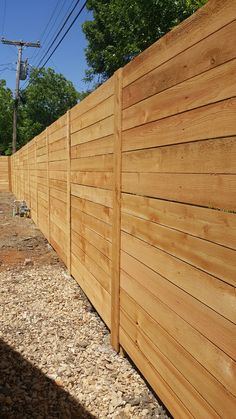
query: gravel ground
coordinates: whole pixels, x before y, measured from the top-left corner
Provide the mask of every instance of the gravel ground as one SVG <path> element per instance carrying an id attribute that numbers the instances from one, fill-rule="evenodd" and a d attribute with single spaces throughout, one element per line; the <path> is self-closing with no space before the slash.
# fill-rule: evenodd
<path id="1" fill-rule="evenodd" d="M 0 275 L 0 419 L 69 418 L 138 418 L 165 418 L 169 417 L 128 359 L 116 354 L 111 348 L 109 332 L 74 279 L 68 275 L 62 264 L 56 260 L 54 253 L 38 234 L 40 241 L 40 246 L 44 246 L 45 253 L 51 253 L 46 260 L 38 265 L 30 248 L 31 259 L 14 264 L 7 265 L 5 260 Z M 11 223 L 9 211 L 4 220 L 0 218 L 0 227 L 2 232 L 4 222 Z M 28 223 L 31 229 L 33 224 L 27 220 L 20 220 L 20 223 Z M 11 250 L 16 250 L 11 242 Z M 1 242 L 0 247 L 5 245 Z"/>

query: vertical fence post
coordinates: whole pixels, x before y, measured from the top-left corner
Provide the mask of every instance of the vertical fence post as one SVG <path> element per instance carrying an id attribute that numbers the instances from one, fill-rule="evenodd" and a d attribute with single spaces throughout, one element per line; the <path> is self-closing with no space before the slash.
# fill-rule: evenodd
<path id="1" fill-rule="evenodd" d="M 8 159 L 8 186 L 9 192 L 12 192 L 12 167 L 11 156 L 9 156 Z"/>
<path id="2" fill-rule="evenodd" d="M 31 208 L 31 195 L 30 180 L 30 172 L 29 157 L 29 142 L 27 145 L 27 160 L 28 176 L 28 204 L 27 202 L 29 208 Z"/>
<path id="3" fill-rule="evenodd" d="M 71 174 L 71 135 L 70 118 L 71 120 L 70 110 L 68 110 L 67 113 L 67 132 L 66 136 L 67 152 L 67 265 L 68 273 L 71 274 L 71 178 L 70 180 Z"/>
<path id="4" fill-rule="evenodd" d="M 35 147 L 35 182 L 36 198 L 36 216 L 35 222 L 38 226 L 38 181 L 37 176 L 38 178 L 37 163 L 37 136 L 34 141 Z"/>
<path id="5" fill-rule="evenodd" d="M 122 143 L 121 145 L 122 135 L 122 69 L 119 69 L 114 76 L 114 81 L 115 85 L 114 88 L 114 147 L 113 186 L 113 207 L 112 240 L 112 269 L 111 292 L 111 343 L 113 348 L 118 352 L 119 350 L 119 335 L 120 313 L 120 236 L 121 214 L 121 159 Z"/>
<path id="6" fill-rule="evenodd" d="M 48 126 L 46 129 L 46 147 L 47 165 L 47 193 L 48 211 L 48 237 L 47 237 L 49 244 L 50 242 L 50 190 L 49 173 L 49 143 Z"/>

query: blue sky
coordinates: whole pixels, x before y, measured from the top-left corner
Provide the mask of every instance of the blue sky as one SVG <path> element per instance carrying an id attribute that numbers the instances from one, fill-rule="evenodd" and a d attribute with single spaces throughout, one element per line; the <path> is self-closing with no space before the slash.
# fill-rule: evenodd
<path id="1" fill-rule="evenodd" d="M 69 12 L 75 4 L 77 0 L 0 0 L 0 36 L 9 39 L 29 41 L 35 41 L 40 40 L 42 43 L 42 49 L 25 48 L 23 52 L 23 59 L 28 58 L 31 65 L 37 65 L 40 59 L 50 43 L 57 28 L 61 21 L 64 22 L 64 16 L 67 16 Z M 85 7 L 80 16 L 46 66 L 52 67 L 55 71 L 63 74 L 67 79 L 72 81 L 77 90 L 81 91 L 90 87 L 82 81 L 87 67 L 84 50 L 87 44 L 86 40 L 81 28 L 82 23 L 87 20 L 91 20 L 92 18 Z M 5 79 L 9 88 L 15 89 L 15 72 L 17 53 L 17 48 L 13 46 L 7 46 L 0 43 L 0 78 Z M 72 16 L 73 18 L 84 3 L 84 0 L 80 1 Z M 46 26 L 56 6 L 57 7 L 49 26 Z M 4 19 L 4 4 L 6 13 Z M 21 88 L 25 82 L 21 81 Z M 42 35 L 44 30 L 46 30 L 43 36 Z M 48 32 L 51 28 L 51 33 Z"/>

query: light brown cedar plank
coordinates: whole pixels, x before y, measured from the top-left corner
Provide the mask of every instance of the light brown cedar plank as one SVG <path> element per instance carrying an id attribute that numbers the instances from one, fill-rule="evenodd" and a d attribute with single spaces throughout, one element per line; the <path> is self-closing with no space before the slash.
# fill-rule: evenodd
<path id="1" fill-rule="evenodd" d="M 39 184 L 38 182 L 38 191 L 42 192 L 46 195 L 44 196 L 47 196 L 48 190 L 47 186 L 45 185 Z"/>
<path id="2" fill-rule="evenodd" d="M 48 133 L 49 143 L 50 149 L 53 144 L 56 144 L 61 140 L 65 141 L 66 139 L 66 125 L 64 125 L 64 126 L 54 132 L 55 133 L 50 134 L 50 131 Z M 50 130 L 50 126 L 49 129 Z"/>
<path id="3" fill-rule="evenodd" d="M 146 74 L 130 85 L 123 89 L 123 109 L 132 105 L 169 88 L 206 71 L 210 70 L 236 57 L 236 52 L 234 40 L 234 36 L 236 29 L 236 20 L 220 30 L 214 33 L 207 38 L 194 45 L 190 48 L 182 52 L 165 63 Z"/>
<path id="4" fill-rule="evenodd" d="M 73 276 L 77 280 L 84 291 L 108 327 L 110 327 L 110 295 L 89 272 L 84 265 L 80 263 L 78 259 L 72 253 L 71 262 L 72 260 L 71 267 L 71 271 Z"/>
<path id="5" fill-rule="evenodd" d="M 43 156 L 47 154 L 47 151 L 46 146 L 43 146 L 43 147 L 37 150 L 37 161 L 41 155 L 42 156 Z M 26 163 L 25 158 L 23 155 L 23 161 L 24 165 Z"/>
<path id="6" fill-rule="evenodd" d="M 136 264 L 133 258 L 137 258 L 145 265 L 167 279 L 171 282 L 187 292 L 223 316 L 235 323 L 236 311 L 236 306 L 235 302 L 236 298 L 235 292 L 235 288 L 223 282 L 164 252 L 126 233 L 121 232 L 121 247 L 124 252 L 121 252 L 121 263 L 125 270 L 127 271 Z"/>
<path id="7" fill-rule="evenodd" d="M 136 344 L 142 353 L 144 353 L 150 363 L 170 385 L 172 389 L 178 396 L 185 406 L 190 410 L 194 417 L 202 417 L 206 418 L 219 417 L 216 412 L 189 382 L 175 366 L 174 363 L 169 361 L 165 354 L 162 353 L 158 346 L 155 345 L 151 339 L 124 314 L 121 311 L 121 328 L 126 331 L 126 332 Z"/>
<path id="8" fill-rule="evenodd" d="M 148 98 L 128 108 L 123 111 L 123 130 L 129 129 L 146 123 L 154 121 L 184 112 L 196 108 L 227 99 L 236 95 L 236 87 L 233 76 L 236 71 L 236 59 L 224 64 L 209 71 L 195 77 L 169 89 Z M 235 52 L 236 55 L 236 47 Z"/>
<path id="9" fill-rule="evenodd" d="M 102 120 L 108 117 L 114 113 L 114 100 L 113 96 L 111 96 L 100 103 L 81 116 L 75 119 L 71 122 L 71 132 L 73 133 L 87 127 L 92 125 L 97 122 Z"/>
<path id="10" fill-rule="evenodd" d="M 236 398 L 230 394 L 221 383 L 217 380 L 198 362 L 185 349 L 185 348 L 174 339 L 146 312 L 131 298 L 121 289 L 120 297 L 121 305 L 121 327 L 126 330 L 125 322 L 128 318 L 132 323 L 132 327 L 145 333 L 149 338 L 174 365 L 193 386 L 209 403 L 221 417 L 231 417 L 236 407 Z"/>
<path id="11" fill-rule="evenodd" d="M 122 172 L 139 172 L 188 173 L 213 173 L 236 174 L 236 137 L 228 137 L 230 138 L 208 140 L 167 146 L 144 150 L 132 151 L 123 153 L 122 158 Z"/>
<path id="12" fill-rule="evenodd" d="M 83 227 L 80 225 L 84 224 L 89 229 L 94 231 L 101 236 L 107 240 L 110 241 L 112 240 L 112 235 L 111 226 L 108 224 L 92 216 L 82 212 L 81 213 L 79 209 L 72 207 L 71 210 L 71 220 L 72 230 L 77 231 L 81 231 L 79 230 Z"/>
<path id="13" fill-rule="evenodd" d="M 227 353 L 231 358 L 236 359 L 236 325 L 222 317 L 222 316 L 211 309 L 161 276 L 149 268 L 137 261 L 136 259 L 129 257 L 128 260 L 133 259 L 130 266 L 125 265 L 125 268 L 122 264 L 122 269 L 152 293 L 171 309 L 200 332 L 223 351 Z M 236 322 L 236 310 L 233 314 Z M 213 294 L 212 299 L 215 298 Z M 235 306 L 236 304 L 236 297 L 235 299 Z"/>
<path id="14" fill-rule="evenodd" d="M 122 194 L 122 212 L 173 228 L 213 242 L 227 246 L 236 250 L 236 218 L 235 214 L 211 209 L 182 204 L 134 195 L 128 194 Z"/>
<path id="15" fill-rule="evenodd" d="M 58 135 L 58 131 L 61 132 L 62 132 L 66 125 L 67 121 L 66 112 L 63 116 L 58 119 L 48 127 L 48 134 L 53 138 L 57 136 Z M 66 135 L 67 134 L 63 135 L 66 136 Z"/>
<path id="16" fill-rule="evenodd" d="M 44 162 L 48 161 L 47 160 L 47 155 L 46 154 L 42 154 L 44 155 L 37 156 L 37 163 Z"/>
<path id="17" fill-rule="evenodd" d="M 52 222 L 58 227 L 65 233 L 66 236 L 67 232 L 67 226 L 65 220 L 54 213 L 51 213 L 50 216 L 50 221 Z M 66 250 L 65 251 L 66 253 Z"/>
<path id="18" fill-rule="evenodd" d="M 184 419 L 188 419 L 192 417 L 190 413 L 182 403 L 172 389 L 154 367 L 150 364 L 145 356 L 122 328 L 120 328 L 120 342 L 122 346 L 139 369 L 155 391 L 158 396 L 166 406 L 174 417 Z"/>
<path id="19" fill-rule="evenodd" d="M 218 103 L 207 105 L 198 109 L 191 110 L 186 112 L 146 124 L 123 132 L 122 137 L 122 150 L 126 151 L 160 146 L 215 138 L 231 136 L 235 136 L 236 126 L 235 120 L 236 106 L 236 98 L 232 98 Z"/>
<path id="20" fill-rule="evenodd" d="M 123 86 L 126 86 L 158 66 L 167 61 L 184 50 L 190 47 L 221 28 L 235 19 L 235 0 L 226 0 L 222 2 L 218 0 L 211 0 L 206 5 L 167 34 L 124 67 L 123 76 Z"/>
<path id="21" fill-rule="evenodd" d="M 58 171 L 58 170 L 65 171 L 67 170 L 67 161 L 66 159 L 63 161 L 52 161 L 54 162 L 49 161 L 49 170 Z M 66 152 L 65 154 L 65 159 L 66 157 Z"/>
<path id="22" fill-rule="evenodd" d="M 233 360 L 207 339 L 200 333 L 170 309 L 151 293 L 142 286 L 134 279 L 127 274 L 121 271 L 121 288 L 137 302 L 143 309 L 149 313 L 152 318 L 156 321 L 193 356 L 218 380 L 235 396 L 236 392 L 235 386 L 236 370 L 236 364 Z"/>
<path id="23" fill-rule="evenodd" d="M 83 223 L 82 222 L 78 223 L 76 223 L 76 232 L 72 229 L 72 233 L 77 233 L 81 236 L 100 251 L 100 252 L 108 258 L 111 259 L 112 253 L 111 243 L 102 237 L 97 233 L 93 230 L 92 230 Z M 73 226 L 74 228 L 74 223 Z"/>
<path id="24" fill-rule="evenodd" d="M 112 209 L 106 206 L 100 205 L 75 196 L 71 196 L 71 206 L 96 218 L 103 221 L 104 222 L 110 224 L 112 223 Z"/>
<path id="25" fill-rule="evenodd" d="M 98 105 L 112 95 L 113 95 L 114 91 L 114 77 L 110 77 L 107 81 L 97 88 L 97 89 L 84 99 L 78 104 L 71 109 L 71 121 L 72 121 L 90 110 Z"/>
<path id="26" fill-rule="evenodd" d="M 113 135 L 109 135 L 109 136 L 95 140 L 91 141 L 89 141 L 86 143 L 76 145 L 71 148 L 71 158 L 77 158 L 93 156 L 105 154 L 109 154 L 113 153 L 114 141 L 114 137 Z"/>
<path id="27" fill-rule="evenodd" d="M 110 172 L 84 172 L 80 171 L 80 172 L 76 171 L 76 172 L 72 171 L 71 174 L 71 182 L 73 183 L 102 188 L 106 189 L 110 189 L 112 188 L 113 178 L 113 174 Z"/>
<path id="28" fill-rule="evenodd" d="M 40 202 L 44 202 L 45 205 L 47 205 L 47 194 L 42 192 L 38 190 L 37 195 L 38 193 L 38 199 L 42 201 Z"/>
<path id="29" fill-rule="evenodd" d="M 52 211 L 57 214 L 61 217 L 63 217 L 65 213 L 66 209 L 66 203 L 63 202 L 54 197 L 51 197 L 50 200 L 50 207 L 52 207 Z"/>
<path id="30" fill-rule="evenodd" d="M 98 122 L 91 126 L 83 129 L 83 130 L 71 134 L 71 146 L 75 146 L 75 145 L 84 143 L 111 135 L 112 133 L 113 135 L 114 125 L 114 116 L 110 116 L 110 117 Z"/>
<path id="31" fill-rule="evenodd" d="M 57 151 L 64 150 L 65 153 L 66 147 L 66 137 L 61 139 L 53 143 L 49 144 L 49 154 Z"/>
<path id="32" fill-rule="evenodd" d="M 50 196 L 52 196 L 64 202 L 67 202 L 67 196 L 66 192 L 56 189 L 50 188 Z"/>
<path id="33" fill-rule="evenodd" d="M 66 192 L 67 188 L 67 185 L 65 181 L 62 181 L 53 179 L 49 179 L 49 182 L 50 188 L 57 189 L 61 191 L 62 191 Z"/>
<path id="34" fill-rule="evenodd" d="M 106 154 L 104 155 L 87 157 L 76 159 L 72 159 L 71 162 L 71 170 L 74 171 L 112 171 L 113 169 L 113 154 Z"/>
<path id="35" fill-rule="evenodd" d="M 161 225 L 126 214 L 122 214 L 121 221 L 121 229 L 134 236 L 158 248 L 187 262 L 196 267 L 213 275 L 234 286 L 236 286 L 236 251 L 219 245 L 187 234 Z"/>
<path id="36" fill-rule="evenodd" d="M 66 243 L 66 236 L 64 232 L 55 224 L 50 220 L 50 243 L 56 251 L 65 264 L 66 264 L 66 250 L 64 246 L 63 248 L 63 243 Z"/>
<path id="37" fill-rule="evenodd" d="M 112 200 L 112 191 L 107 190 L 103 189 L 90 187 L 81 185 L 71 184 L 71 194 L 78 197 L 89 200 L 90 201 L 107 206 L 111 208 L 113 203 Z"/>
<path id="38" fill-rule="evenodd" d="M 93 245 L 91 244 L 83 237 L 80 234 L 73 232 L 72 242 L 74 239 L 74 243 L 87 255 L 93 260 L 94 260 L 99 267 L 110 276 L 111 274 L 111 261 Z"/>
<path id="39" fill-rule="evenodd" d="M 125 192 L 174 201 L 179 202 L 186 203 L 208 207 L 235 211 L 236 207 L 236 175 L 230 175 L 198 174 L 177 174 L 147 173 L 124 173 L 122 177 L 122 191 Z"/>
<path id="40" fill-rule="evenodd" d="M 49 160 L 52 161 L 58 161 L 65 160 L 66 152 L 67 151 L 63 149 L 61 150 L 57 150 L 49 153 Z"/>
<path id="41" fill-rule="evenodd" d="M 77 244 L 76 239 L 76 234 L 72 232 L 72 240 L 71 244 L 72 252 L 76 257 L 85 267 L 108 293 L 110 294 L 110 281 L 111 283 L 110 277 L 97 263 L 86 254 L 85 253 Z"/>
<path id="42" fill-rule="evenodd" d="M 67 173 L 64 171 L 58 171 L 54 170 L 56 171 L 49 170 L 49 179 L 53 179 L 62 181 L 66 181 L 66 179 Z"/>

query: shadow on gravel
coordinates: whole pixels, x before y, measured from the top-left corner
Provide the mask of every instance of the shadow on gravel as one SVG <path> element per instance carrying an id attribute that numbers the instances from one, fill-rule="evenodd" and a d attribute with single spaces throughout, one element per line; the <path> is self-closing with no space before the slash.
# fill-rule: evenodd
<path id="1" fill-rule="evenodd" d="M 62 419 L 95 419 L 95 417 L 86 411 L 73 397 L 45 375 L 2 340 L 0 338 L 0 419 L 49 419 L 53 418 Z"/>

